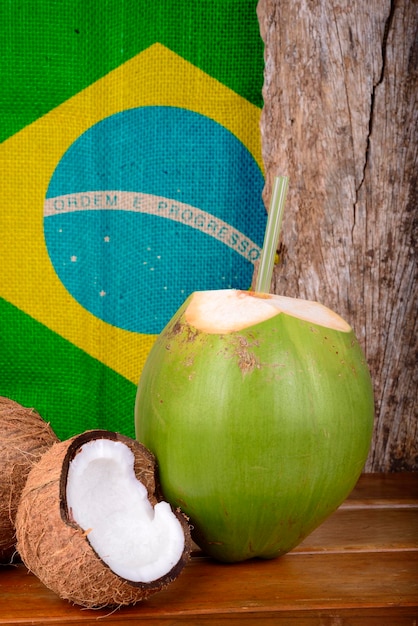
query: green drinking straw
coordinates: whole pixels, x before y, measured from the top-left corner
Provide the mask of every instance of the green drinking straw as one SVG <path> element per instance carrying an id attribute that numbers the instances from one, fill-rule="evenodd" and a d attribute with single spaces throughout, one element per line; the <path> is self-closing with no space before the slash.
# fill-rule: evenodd
<path id="1" fill-rule="evenodd" d="M 272 192 L 263 246 L 255 288 L 256 292 L 269 293 L 272 279 L 274 260 L 278 244 L 288 186 L 288 176 L 281 176 L 275 177 Z"/>

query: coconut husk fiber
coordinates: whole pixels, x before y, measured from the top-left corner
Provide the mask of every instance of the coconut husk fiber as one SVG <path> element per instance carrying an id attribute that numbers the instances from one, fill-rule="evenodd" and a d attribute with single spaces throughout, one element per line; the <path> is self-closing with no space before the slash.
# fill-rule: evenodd
<path id="1" fill-rule="evenodd" d="M 163 589 L 177 577 L 189 558 L 191 541 L 187 519 L 179 512 L 175 512 L 185 532 L 185 548 L 182 558 L 165 576 L 149 583 L 136 583 L 119 577 L 101 560 L 88 541 L 88 534 L 72 518 L 66 504 L 66 486 L 69 464 L 81 446 L 92 439 L 107 438 L 125 443 L 133 452 L 135 459 L 134 469 L 136 477 L 147 489 L 149 501 L 153 506 L 161 499 L 156 480 L 156 465 L 154 457 L 142 444 L 127 437 L 107 431 L 88 431 L 66 441 L 55 444 L 32 469 L 23 492 L 16 519 L 18 550 L 25 565 L 49 588 L 62 598 L 79 605 L 89 608 L 111 607 L 134 604 Z"/>
<path id="2" fill-rule="evenodd" d="M 8 398 L 0 397 L 0 563 L 8 563 L 16 556 L 15 539 L 15 521 L 17 509 L 21 494 L 31 468 L 38 462 L 41 457 L 58 439 L 52 429 L 33 408 L 27 408 Z"/>

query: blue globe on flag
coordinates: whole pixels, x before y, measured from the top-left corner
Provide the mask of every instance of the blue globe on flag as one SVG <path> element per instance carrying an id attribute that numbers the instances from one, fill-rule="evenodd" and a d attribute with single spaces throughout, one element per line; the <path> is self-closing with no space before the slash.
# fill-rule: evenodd
<path id="1" fill-rule="evenodd" d="M 49 256 L 57 275 L 70 294 L 88 311 L 105 322 L 126 330 L 147 334 L 158 334 L 192 291 L 228 288 L 249 289 L 255 264 L 260 255 L 267 217 L 262 200 L 264 177 L 255 159 L 238 138 L 216 121 L 191 110 L 167 106 L 144 106 L 123 111 L 102 120 L 83 133 L 62 156 L 49 183 L 44 206 L 44 234 Z"/>

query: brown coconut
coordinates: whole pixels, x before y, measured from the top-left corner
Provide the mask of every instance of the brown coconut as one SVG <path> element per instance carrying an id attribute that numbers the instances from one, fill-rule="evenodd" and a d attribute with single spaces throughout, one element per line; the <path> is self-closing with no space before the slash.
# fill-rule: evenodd
<path id="1" fill-rule="evenodd" d="M 30 470 L 47 450 L 58 440 L 52 429 L 33 408 L 26 408 L 11 399 L 4 397 L 0 397 L 0 563 L 9 563 L 16 551 L 15 544 L 15 521 L 17 509 L 21 494 Z"/>
<path id="2" fill-rule="evenodd" d="M 83 454 L 84 444 L 104 439 L 124 443 L 134 455 L 133 471 L 137 481 L 146 487 L 149 502 L 153 507 L 162 500 L 157 481 L 157 468 L 155 458 L 144 446 L 135 440 L 116 433 L 102 430 L 86 431 L 66 441 L 55 444 L 31 470 L 21 498 L 16 521 L 18 549 L 24 564 L 49 588 L 62 598 L 88 608 L 111 607 L 134 604 L 161 590 L 176 579 L 189 559 L 191 547 L 190 531 L 187 519 L 180 511 L 170 509 L 170 513 L 177 518 L 184 536 L 184 547 L 180 558 L 167 573 L 155 580 L 144 582 L 130 580 L 115 573 L 92 546 L 89 540 L 93 528 L 84 528 L 78 524 L 67 502 L 67 482 L 71 463 L 77 454 Z"/>

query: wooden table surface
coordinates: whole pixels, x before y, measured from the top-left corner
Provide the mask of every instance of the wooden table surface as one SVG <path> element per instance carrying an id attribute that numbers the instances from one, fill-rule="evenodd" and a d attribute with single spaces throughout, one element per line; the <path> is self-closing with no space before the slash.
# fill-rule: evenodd
<path id="1" fill-rule="evenodd" d="M 232 565 L 220 564 L 196 552 L 179 578 L 165 590 L 136 605 L 116 610 L 86 610 L 59 599 L 22 565 L 0 566 L 0 624 L 17 625 L 90 625 L 143 624 L 192 626 L 196 624 L 222 626 L 279 624 L 294 626 L 418 626 L 418 473 L 363 475 L 353 492 L 343 505 L 299 546 L 290 553 L 278 559 L 267 561 L 256 560 Z"/>

